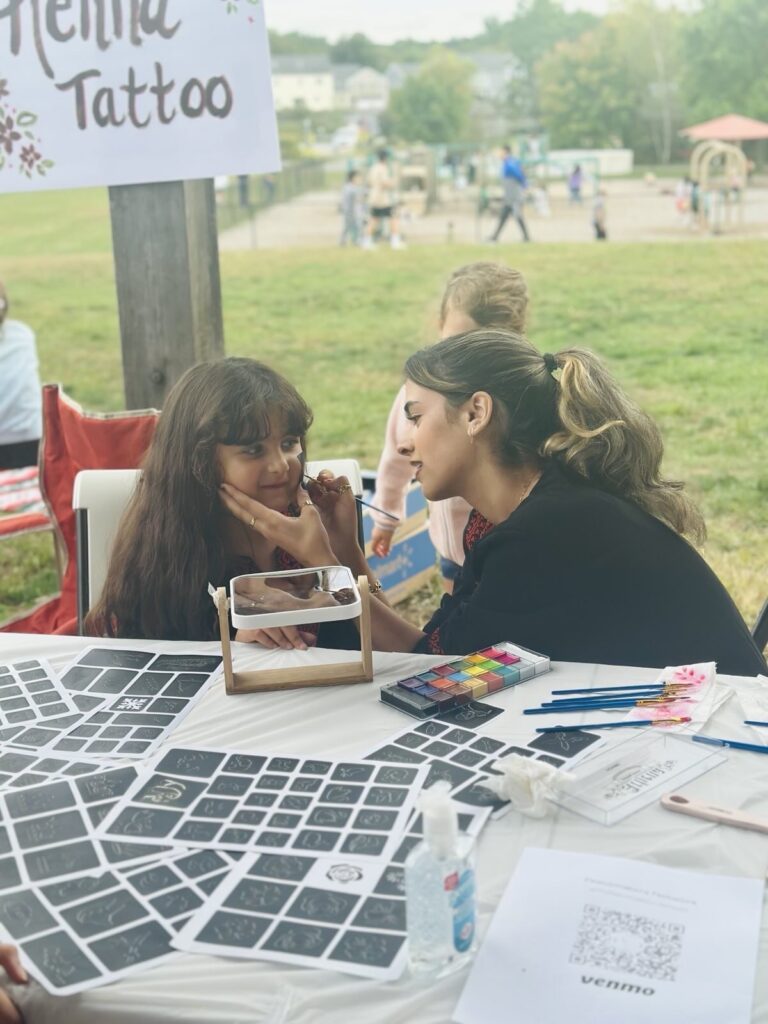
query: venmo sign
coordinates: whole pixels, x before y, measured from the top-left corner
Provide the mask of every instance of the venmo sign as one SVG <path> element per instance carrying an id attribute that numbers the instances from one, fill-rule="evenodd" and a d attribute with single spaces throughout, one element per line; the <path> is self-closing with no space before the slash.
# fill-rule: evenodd
<path id="1" fill-rule="evenodd" d="M 211 177 L 217 174 L 256 173 L 279 169 L 279 153 L 270 79 L 269 56 L 262 2 L 255 0 L 0 0 L 0 192 Z"/>
<path id="2" fill-rule="evenodd" d="M 605 988 L 638 995 L 651 996 L 655 994 L 655 989 L 651 987 L 644 987 L 639 985 L 602 978 L 582 975 L 581 980 L 582 984 Z"/>

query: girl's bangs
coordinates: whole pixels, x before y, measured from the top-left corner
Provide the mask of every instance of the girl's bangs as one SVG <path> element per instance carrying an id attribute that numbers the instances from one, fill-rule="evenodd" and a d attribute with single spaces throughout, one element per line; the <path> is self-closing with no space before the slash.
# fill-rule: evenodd
<path id="1" fill-rule="evenodd" d="M 250 446 L 263 441 L 272 434 L 273 424 L 277 424 L 282 434 L 303 437 L 309 428 L 311 421 L 307 408 L 301 400 L 296 401 L 286 394 L 284 402 L 272 404 L 266 407 L 261 401 L 254 402 L 251 407 L 232 409 L 229 417 L 218 425 L 216 442 L 226 445 Z"/>

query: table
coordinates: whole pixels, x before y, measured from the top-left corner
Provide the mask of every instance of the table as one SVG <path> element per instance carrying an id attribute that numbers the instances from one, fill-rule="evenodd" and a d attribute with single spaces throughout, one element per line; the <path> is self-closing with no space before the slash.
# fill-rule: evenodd
<path id="1" fill-rule="evenodd" d="M 12 990 L 29 1024 L 316 1024 L 393 1024 L 408 1021 L 420 1024 L 448 1024 L 466 976 L 464 972 L 434 984 L 406 978 L 388 984 L 332 973 L 261 962 L 183 955 L 175 960 L 121 982 L 68 998 L 53 998 L 34 983 Z M 768 836 L 711 824 L 650 806 L 609 829 L 557 808 L 545 819 L 533 820 L 513 811 L 487 825 L 478 842 L 477 870 L 481 937 L 523 848 L 533 846 L 633 857 L 672 867 L 764 878 L 768 867 Z M 213 688 L 173 734 L 171 743 L 219 743 L 280 753 L 357 757 L 413 720 L 378 702 L 378 686 L 424 669 L 439 660 L 425 655 L 375 653 L 375 683 L 277 693 L 225 696 L 223 680 Z M 538 703 L 555 686 L 617 685 L 654 679 L 655 670 L 555 662 L 552 672 L 490 699 L 507 710 L 487 726 L 489 734 L 514 741 L 531 736 L 531 720 L 520 717 L 521 708 Z M 768 757 L 730 750 L 727 763 L 683 787 L 687 794 L 726 806 L 740 806 L 756 815 L 768 816 Z M 3 635 L 0 641 L 0 655 L 5 661 L 44 656 L 59 668 L 89 642 L 79 637 Z M 237 669 L 338 661 L 339 651 L 281 652 L 237 644 L 233 646 Z M 768 1024 L 768 917 L 763 926 L 752 1024 Z M 719 677 L 733 687 L 737 696 L 719 709 L 713 734 L 733 736 L 742 717 L 737 695 L 755 682 L 734 677 Z M 157 643 L 159 652 L 215 651 L 216 644 Z M 533 1024 L 516 1020 L 510 1007 L 510 1024 Z M 117 646 L 130 646 L 124 641 L 102 641 Z"/>

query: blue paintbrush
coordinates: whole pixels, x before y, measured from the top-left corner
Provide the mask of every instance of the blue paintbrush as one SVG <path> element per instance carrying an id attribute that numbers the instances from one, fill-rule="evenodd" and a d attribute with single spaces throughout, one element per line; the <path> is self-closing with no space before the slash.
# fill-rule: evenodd
<path id="1" fill-rule="evenodd" d="M 706 736 L 694 735 L 692 738 L 694 741 L 711 745 L 755 752 L 764 754 L 768 754 L 768 746 L 748 743 L 727 739 L 718 738 Z"/>
<path id="2" fill-rule="evenodd" d="M 638 720 L 608 723 L 601 723 L 537 728 L 535 732 L 540 733 L 587 731 L 608 728 L 612 728 L 665 725 L 686 723 L 690 721 L 690 717 L 671 717 L 673 718 Z"/>

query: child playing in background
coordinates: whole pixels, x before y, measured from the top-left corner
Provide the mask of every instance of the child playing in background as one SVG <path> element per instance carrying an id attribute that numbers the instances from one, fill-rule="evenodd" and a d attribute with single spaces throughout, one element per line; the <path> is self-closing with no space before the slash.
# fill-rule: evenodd
<path id="1" fill-rule="evenodd" d="M 343 221 L 342 232 L 339 245 L 344 246 L 349 242 L 356 247 L 361 242 L 364 214 L 364 197 L 359 172 L 350 170 L 342 190 L 340 208 Z"/>
<path id="2" fill-rule="evenodd" d="M 592 219 L 596 240 L 607 240 L 605 189 L 599 188 L 596 193 L 593 200 L 592 213 Z"/>
<path id="3" fill-rule="evenodd" d="M 528 299 L 527 285 L 522 273 L 502 264 L 482 261 L 461 267 L 451 275 L 442 298 L 439 317 L 440 338 L 446 337 L 483 327 L 509 329 L 522 333 L 525 328 Z M 404 519 L 405 495 L 412 477 L 412 468 L 406 458 L 398 453 L 398 441 L 409 429 L 404 413 L 405 395 L 403 386 L 396 397 L 387 421 L 384 445 L 377 472 L 376 491 L 371 503 L 400 519 Z M 451 498 L 429 503 L 429 533 L 439 556 L 444 588 L 450 593 L 464 560 L 463 533 L 471 510 L 462 498 Z M 374 523 L 372 538 L 373 552 L 380 557 L 387 556 L 391 547 L 395 524 L 385 516 L 372 512 Z"/>

